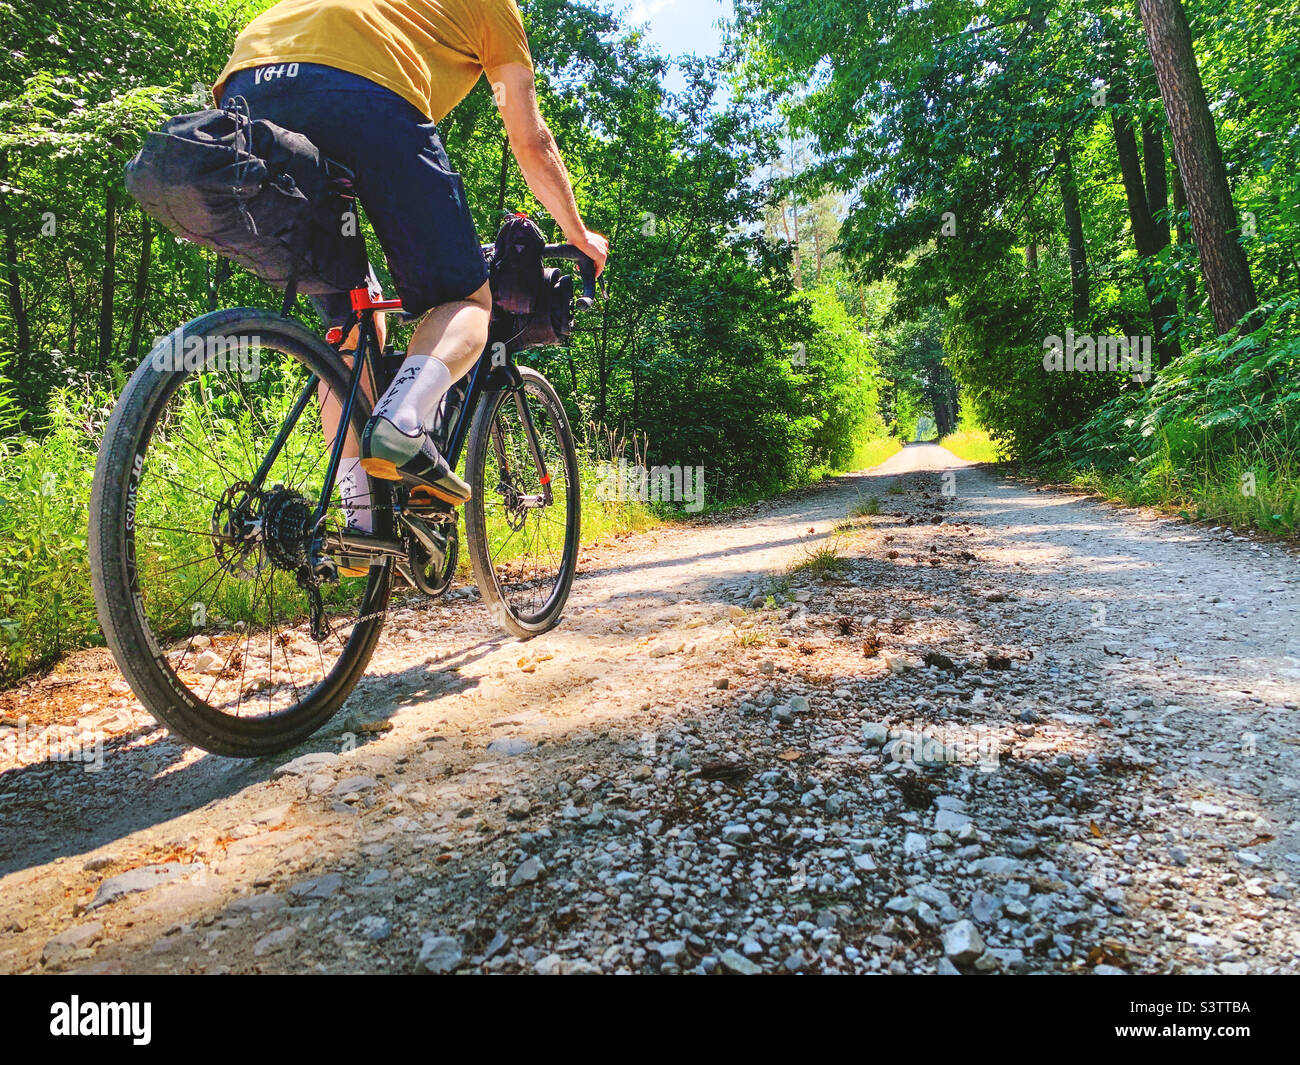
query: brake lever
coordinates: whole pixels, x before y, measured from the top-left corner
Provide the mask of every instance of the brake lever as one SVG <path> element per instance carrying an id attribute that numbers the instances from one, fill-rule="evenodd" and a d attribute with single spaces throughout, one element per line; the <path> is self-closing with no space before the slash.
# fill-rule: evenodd
<path id="1" fill-rule="evenodd" d="M 596 270 L 594 261 L 584 254 L 578 253 L 577 262 L 582 283 L 582 293 L 575 301 L 575 310 L 584 311 L 591 309 L 595 304 L 596 288 Z"/>

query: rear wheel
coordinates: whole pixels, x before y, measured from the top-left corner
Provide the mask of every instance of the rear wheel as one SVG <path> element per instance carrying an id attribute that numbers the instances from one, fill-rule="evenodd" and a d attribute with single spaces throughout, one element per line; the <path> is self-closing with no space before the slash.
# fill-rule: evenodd
<path id="1" fill-rule="evenodd" d="M 90 561 L 100 624 L 121 671 L 148 711 L 186 740 L 215 753 L 255 758 L 294 745 L 319 728 L 339 707 L 362 675 L 378 639 L 390 589 L 392 562 L 385 559 L 357 575 L 314 581 L 307 562 L 329 455 L 322 419 L 337 415 L 348 384 L 347 370 L 335 353 L 301 325 L 260 311 L 235 308 L 203 316 L 177 330 L 146 357 L 127 385 L 108 423 L 96 468 L 91 502 Z M 388 486 L 371 481 L 375 536 L 393 540 Z M 337 485 L 324 515 L 327 543 L 341 533 L 344 522 Z M 256 474 L 282 425 L 289 426 L 283 445 L 260 483 Z M 358 440 L 370 410 L 359 392 L 349 431 Z"/>
<path id="2" fill-rule="evenodd" d="M 580 532 L 580 485 L 572 433 L 560 398 L 544 376 L 529 368 L 519 367 L 522 387 L 485 394 L 474 417 L 465 468 L 474 495 L 466 505 L 467 544 L 478 588 L 486 604 L 505 630 L 524 639 L 546 631 L 559 622 L 575 576 Z M 524 411 L 531 421 L 548 478 L 545 485 L 526 431 Z"/>

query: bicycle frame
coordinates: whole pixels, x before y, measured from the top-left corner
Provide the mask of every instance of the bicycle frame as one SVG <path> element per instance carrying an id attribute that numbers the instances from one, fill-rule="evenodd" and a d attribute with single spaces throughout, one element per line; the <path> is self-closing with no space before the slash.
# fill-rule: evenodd
<path id="1" fill-rule="evenodd" d="M 400 301 L 377 298 L 363 287 L 350 292 L 353 311 L 346 324 L 331 330 L 328 336 L 336 345 L 355 327 L 359 337 L 320 496 L 311 524 L 315 532 L 309 549 L 309 565 L 315 575 L 324 553 L 324 519 L 331 499 L 347 436 L 342 427 L 350 425 L 363 375 L 369 369 L 373 387 L 377 388 L 382 379 L 381 351 L 374 315 L 381 312 L 403 313 Z M 452 387 L 463 392 L 450 425 L 439 426 L 440 450 L 453 469 L 458 464 L 468 436 L 470 422 L 484 393 L 510 387 L 513 392 L 534 461 L 541 475 L 545 505 L 552 504 L 550 478 L 531 414 L 520 392 L 521 379 L 513 363 L 509 346 L 491 336 L 467 377 Z M 251 483 L 252 491 L 259 491 L 291 431 L 317 391 L 319 379 L 312 374 L 276 436 Z M 349 549 L 359 548 L 361 540 L 370 540 L 377 553 L 400 555 L 399 545 L 371 537 L 349 537 Z M 506 356 L 498 362 L 493 353 L 499 344 Z M 405 500 L 400 500 L 393 509 L 400 514 L 405 510 Z"/>

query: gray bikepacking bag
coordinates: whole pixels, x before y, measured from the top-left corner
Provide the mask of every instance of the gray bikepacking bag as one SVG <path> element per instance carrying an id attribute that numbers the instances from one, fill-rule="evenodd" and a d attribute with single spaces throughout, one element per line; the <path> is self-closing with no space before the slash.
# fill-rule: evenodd
<path id="1" fill-rule="evenodd" d="M 264 120 L 252 120 L 239 105 L 177 116 L 149 136 L 125 169 L 126 188 L 146 213 L 177 236 L 227 257 L 281 291 L 293 284 L 300 293 L 319 295 L 346 291 L 366 284 L 368 263 L 354 208 L 350 170 L 324 157 L 308 138 Z"/>

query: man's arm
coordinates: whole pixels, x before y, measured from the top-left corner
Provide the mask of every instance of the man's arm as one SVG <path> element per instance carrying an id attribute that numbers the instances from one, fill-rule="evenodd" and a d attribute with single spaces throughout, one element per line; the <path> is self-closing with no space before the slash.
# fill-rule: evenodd
<path id="1" fill-rule="evenodd" d="M 512 151 L 529 187 L 561 227 L 567 240 L 594 260 L 598 273 L 602 270 L 608 253 L 608 243 L 602 235 L 587 230 L 577 208 L 568 174 L 555 141 L 537 105 L 533 71 L 524 63 L 507 63 L 486 72 L 502 115 Z"/>

